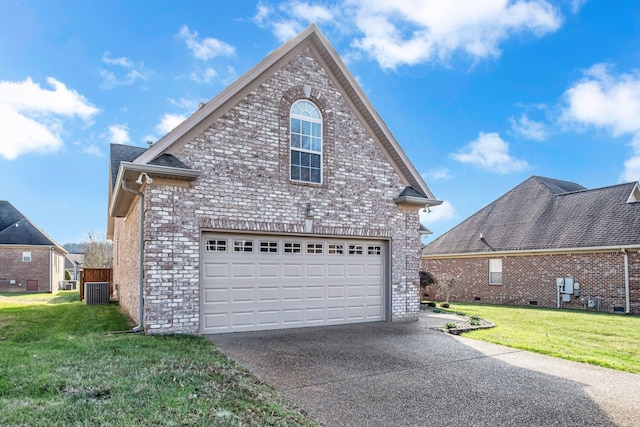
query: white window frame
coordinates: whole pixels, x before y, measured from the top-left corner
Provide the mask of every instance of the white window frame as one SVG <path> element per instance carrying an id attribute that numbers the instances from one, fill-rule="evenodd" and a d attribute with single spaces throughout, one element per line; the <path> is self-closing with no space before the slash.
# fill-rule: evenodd
<path id="1" fill-rule="evenodd" d="M 284 242 L 283 253 L 288 254 L 301 254 L 302 250 L 302 244 L 299 242 Z"/>
<path id="2" fill-rule="evenodd" d="M 238 240 L 234 240 L 233 245 L 233 252 L 250 253 L 254 252 L 253 251 L 253 240 L 249 240 L 239 239 Z"/>
<path id="3" fill-rule="evenodd" d="M 367 248 L 367 254 L 370 255 L 375 255 L 373 256 L 381 255 L 382 251 L 382 249 L 380 245 L 368 245 Z"/>
<path id="4" fill-rule="evenodd" d="M 344 245 L 341 243 L 329 243 L 328 246 L 328 254 L 333 255 L 343 255 L 344 253 Z"/>
<path id="5" fill-rule="evenodd" d="M 323 121 L 319 108 L 309 100 L 303 99 L 295 102 L 290 109 L 289 167 L 290 177 L 290 181 L 314 184 L 323 184 Z M 301 161 L 294 167 L 294 155 L 300 157 L 304 154 L 308 154 L 311 156 L 319 156 L 319 173 L 318 180 L 313 180 L 311 173 L 312 169 L 310 165 L 305 169 L 309 169 L 309 179 L 303 179 L 303 168 Z M 294 132 L 294 120 L 299 120 L 301 123 L 299 132 Z M 306 135 L 303 131 L 303 123 L 309 123 L 310 134 Z M 309 138 L 309 147 L 304 149 L 303 142 L 305 136 Z M 294 174 L 295 167 L 299 168 L 299 174 Z M 314 143 L 320 144 L 318 149 L 314 149 Z M 318 135 L 314 135 L 314 129 L 318 129 Z M 299 137 L 298 141 L 294 143 L 294 137 Z"/>
<path id="6" fill-rule="evenodd" d="M 279 246 L 277 241 L 260 241 L 260 247 L 259 249 L 260 253 L 278 253 L 278 246 Z"/>
<path id="7" fill-rule="evenodd" d="M 362 244 L 349 244 L 348 249 L 348 254 L 351 255 L 363 255 L 364 253 L 364 245 Z"/>
<path id="8" fill-rule="evenodd" d="M 495 259 L 489 259 L 489 285 L 502 285 L 502 270 L 503 272 L 502 263 L 502 259 L 499 258 Z"/>
<path id="9" fill-rule="evenodd" d="M 22 262 L 30 262 L 32 261 L 32 257 L 31 252 L 23 252 L 22 255 Z"/>
<path id="10" fill-rule="evenodd" d="M 227 250 L 227 240 L 223 239 L 206 239 L 205 246 L 205 250 L 208 252 L 226 252 Z"/>
<path id="11" fill-rule="evenodd" d="M 324 245 L 321 243 L 307 243 L 306 253 L 309 254 L 323 254 L 324 249 Z"/>

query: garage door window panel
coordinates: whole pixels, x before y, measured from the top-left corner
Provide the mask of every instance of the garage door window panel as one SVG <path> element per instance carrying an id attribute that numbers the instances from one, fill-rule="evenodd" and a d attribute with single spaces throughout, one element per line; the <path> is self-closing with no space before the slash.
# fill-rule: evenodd
<path id="1" fill-rule="evenodd" d="M 234 243 L 234 252 L 253 252 L 253 241 L 249 240 L 235 240 Z"/>
<path id="2" fill-rule="evenodd" d="M 363 245 L 361 244 L 357 244 L 353 245 L 349 245 L 349 255 L 361 255 L 364 253 L 363 250 Z"/>
<path id="3" fill-rule="evenodd" d="M 329 244 L 328 247 L 328 253 L 331 255 L 340 255 L 344 254 L 344 245 L 342 244 Z"/>
<path id="4" fill-rule="evenodd" d="M 284 253 L 291 254 L 297 254 L 301 253 L 301 243 L 291 242 L 285 242 L 284 245 Z"/>
<path id="5" fill-rule="evenodd" d="M 206 251 L 211 252 L 226 252 L 227 248 L 227 240 L 223 240 L 207 239 L 206 242 Z"/>
<path id="6" fill-rule="evenodd" d="M 260 244 L 260 249 L 259 249 L 261 253 L 278 253 L 278 242 L 272 241 L 261 241 Z"/>
<path id="7" fill-rule="evenodd" d="M 322 254 L 323 252 L 323 244 L 312 243 L 308 243 L 307 246 L 307 254 Z"/>

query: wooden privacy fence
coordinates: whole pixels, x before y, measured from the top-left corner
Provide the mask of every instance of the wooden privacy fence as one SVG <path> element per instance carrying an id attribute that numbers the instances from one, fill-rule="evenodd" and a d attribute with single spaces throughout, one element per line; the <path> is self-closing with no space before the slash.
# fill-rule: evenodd
<path id="1" fill-rule="evenodd" d="M 109 295 L 112 299 L 114 292 L 114 286 L 112 278 L 112 268 L 84 268 L 80 273 L 80 300 L 84 300 L 84 284 L 88 282 L 110 282 L 109 290 L 110 289 Z"/>

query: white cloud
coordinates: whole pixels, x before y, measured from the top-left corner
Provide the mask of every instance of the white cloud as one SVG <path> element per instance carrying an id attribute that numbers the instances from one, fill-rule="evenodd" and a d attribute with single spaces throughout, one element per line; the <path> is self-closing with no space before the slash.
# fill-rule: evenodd
<path id="1" fill-rule="evenodd" d="M 486 133 L 480 132 L 478 138 L 468 144 L 459 152 L 451 155 L 452 158 L 462 163 L 468 163 L 483 169 L 500 173 L 505 173 L 521 171 L 529 168 L 528 164 L 525 160 L 521 160 L 513 157 L 509 154 L 509 144 L 503 140 L 498 133 Z"/>
<path id="2" fill-rule="evenodd" d="M 180 39 L 184 40 L 188 47 L 192 52 L 195 58 L 205 61 L 220 56 L 232 56 L 235 52 L 235 47 L 217 39 L 213 38 L 205 38 L 199 41 L 198 33 L 195 31 L 190 33 L 188 26 L 183 25 L 176 36 Z"/>
<path id="3" fill-rule="evenodd" d="M 544 124 L 530 119 L 523 113 L 519 119 L 511 118 L 510 119 L 513 131 L 528 139 L 542 141 L 548 138 L 549 132 Z"/>
<path id="4" fill-rule="evenodd" d="M 181 123 L 188 117 L 184 115 L 172 114 L 165 114 L 158 125 L 156 125 L 156 130 L 162 135 L 166 134 L 172 130 Z M 152 140 L 156 138 L 152 138 Z"/>
<path id="5" fill-rule="evenodd" d="M 611 72 L 611 66 L 604 64 L 597 64 L 585 71 L 585 77 L 576 83 L 565 92 L 564 97 L 565 104 L 562 113 L 562 120 L 566 123 L 608 131 L 612 136 L 617 137 L 629 135 L 633 138 L 630 144 L 632 150 L 632 157 L 625 162 L 625 168 L 620 179 L 628 181 L 640 180 L 640 72 L 626 73 L 615 75 Z"/>
<path id="6" fill-rule="evenodd" d="M 108 137 L 109 143 L 118 144 L 125 144 L 130 142 L 131 140 L 129 136 L 128 129 L 126 125 L 115 124 L 108 127 Z"/>
<path id="7" fill-rule="evenodd" d="M 83 152 L 87 154 L 98 156 L 100 156 L 100 158 L 103 154 L 99 148 L 95 145 L 90 145 L 88 146 L 83 148 Z"/>
<path id="8" fill-rule="evenodd" d="M 0 156 L 10 159 L 14 159 L 23 154 L 31 152 L 42 152 L 55 151 L 63 145 L 61 134 L 64 130 L 64 119 L 78 117 L 88 122 L 100 110 L 87 101 L 85 97 L 73 90 L 67 88 L 65 84 L 49 76 L 46 81 L 53 90 L 43 89 L 29 78 L 19 82 L 5 81 L 0 81 L 0 120 L 3 134 L 0 140 Z"/>
<path id="9" fill-rule="evenodd" d="M 306 26 L 312 22 L 320 23 L 334 21 L 336 16 L 332 8 L 320 5 L 295 0 L 283 2 L 276 10 L 268 4 L 263 2 L 258 4 L 256 13 L 252 19 L 259 27 L 271 27 L 272 31 L 279 41 L 283 42 L 292 38 Z M 346 4 L 338 7 L 342 9 L 348 8 Z"/>
<path id="10" fill-rule="evenodd" d="M 426 212 L 422 209 L 419 211 L 420 215 L 420 223 L 426 225 L 433 224 L 438 222 L 450 220 L 454 218 L 456 214 L 455 208 L 448 201 L 444 201 L 441 205 L 430 207 Z"/>
<path id="11" fill-rule="evenodd" d="M 451 178 L 450 172 L 448 168 L 439 168 L 422 173 L 421 176 L 426 180 L 441 181 L 446 180 Z"/>
<path id="12" fill-rule="evenodd" d="M 355 24 L 364 35 L 354 41 L 354 45 L 369 54 L 385 69 L 393 69 L 402 64 L 413 65 L 438 60 L 446 60 L 459 51 L 476 60 L 499 56 L 500 52 L 499 44 L 515 34 L 530 33 L 540 36 L 558 29 L 562 21 L 558 11 L 545 0 L 520 1 L 488 1 L 466 0 L 452 1 L 430 0 L 398 0 L 391 2 L 387 0 L 356 0 Z"/>
<path id="13" fill-rule="evenodd" d="M 110 89 L 119 86 L 130 86 L 139 81 L 144 81 L 148 80 L 150 72 L 146 70 L 142 62 L 137 63 L 126 57 L 111 58 L 111 52 L 104 52 L 102 59 L 103 63 L 110 66 L 117 67 L 117 69 L 124 69 L 124 73 L 118 76 L 114 71 L 104 69 L 100 69 L 99 73 L 102 79 L 101 88 Z"/>
<path id="14" fill-rule="evenodd" d="M 190 79 L 197 83 L 211 83 L 217 78 L 218 74 L 215 69 L 211 67 L 208 67 L 203 70 L 199 71 L 198 72 L 194 71 L 189 74 Z"/>

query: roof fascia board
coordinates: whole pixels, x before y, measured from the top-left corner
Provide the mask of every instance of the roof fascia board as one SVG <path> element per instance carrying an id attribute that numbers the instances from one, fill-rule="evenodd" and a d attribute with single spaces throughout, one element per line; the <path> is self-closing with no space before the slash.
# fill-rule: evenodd
<path id="1" fill-rule="evenodd" d="M 547 249 L 518 250 L 464 253 L 442 254 L 422 254 L 421 259 L 440 259 L 463 258 L 472 258 L 479 257 L 488 258 L 497 257 L 541 255 L 551 255 L 575 253 L 615 252 L 619 252 L 623 249 L 628 250 L 636 250 L 640 252 L 640 244 L 633 245 L 608 246 L 600 247 L 579 247 L 569 248 Z"/>

